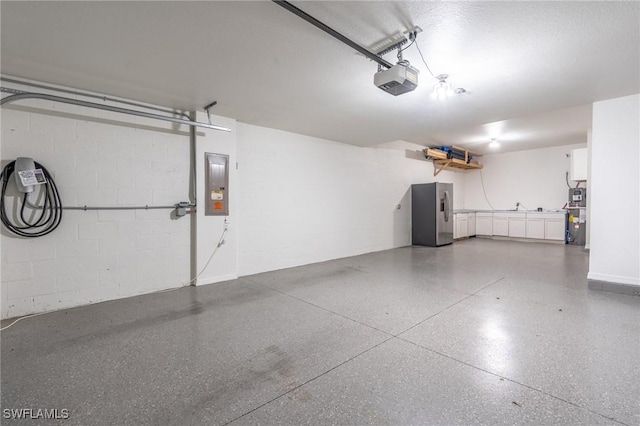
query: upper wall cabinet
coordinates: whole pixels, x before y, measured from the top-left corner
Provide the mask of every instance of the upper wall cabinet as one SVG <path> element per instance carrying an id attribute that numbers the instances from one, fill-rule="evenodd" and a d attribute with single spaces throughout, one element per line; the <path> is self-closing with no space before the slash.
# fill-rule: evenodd
<path id="1" fill-rule="evenodd" d="M 574 181 L 587 181 L 588 157 L 588 152 L 587 148 L 573 149 L 570 154 L 571 160 L 570 175 L 570 179 Z"/>

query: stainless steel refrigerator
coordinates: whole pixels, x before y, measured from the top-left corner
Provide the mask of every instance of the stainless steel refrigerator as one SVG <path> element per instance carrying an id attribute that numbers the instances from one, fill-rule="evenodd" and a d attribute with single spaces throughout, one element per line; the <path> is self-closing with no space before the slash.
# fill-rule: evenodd
<path id="1" fill-rule="evenodd" d="M 437 246 L 451 244 L 453 240 L 453 183 L 429 183 L 427 184 L 416 184 L 412 185 L 411 195 L 412 211 L 412 245 Z"/>

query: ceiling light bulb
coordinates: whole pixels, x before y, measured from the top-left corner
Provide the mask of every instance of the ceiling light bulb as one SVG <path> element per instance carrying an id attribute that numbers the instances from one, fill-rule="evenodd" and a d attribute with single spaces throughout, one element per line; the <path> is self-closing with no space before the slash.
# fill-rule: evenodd
<path id="1" fill-rule="evenodd" d="M 441 86 L 439 82 L 436 82 L 433 87 L 432 96 L 434 98 L 440 98 L 440 92 Z"/>
<path id="2" fill-rule="evenodd" d="M 449 84 L 447 84 L 446 93 L 447 97 L 451 97 L 454 93 L 453 90 Z"/>
<path id="3" fill-rule="evenodd" d="M 436 81 L 434 85 L 433 94 L 432 92 L 432 97 L 440 99 L 444 99 L 453 95 L 454 92 L 450 84 L 447 80 L 449 76 L 446 74 L 441 74 L 435 77 Z"/>
<path id="4" fill-rule="evenodd" d="M 497 149 L 500 145 L 496 138 L 491 138 L 491 143 L 490 141 L 489 147 L 493 149 Z"/>

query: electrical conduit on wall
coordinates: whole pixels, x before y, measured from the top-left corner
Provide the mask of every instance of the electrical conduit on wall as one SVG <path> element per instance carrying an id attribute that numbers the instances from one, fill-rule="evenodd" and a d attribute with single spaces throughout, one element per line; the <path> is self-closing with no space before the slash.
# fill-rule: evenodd
<path id="1" fill-rule="evenodd" d="M 36 241 L 27 241 L 2 234 L 2 318 L 47 310 L 52 310 L 174 287 L 190 281 L 190 227 L 188 219 L 171 220 L 170 211 L 147 210 L 68 211 L 58 231 Z M 89 205 L 130 207 L 138 204 L 147 205 L 172 204 L 185 198 L 189 187 L 189 129 L 142 118 L 133 119 L 109 112 L 99 112 L 94 116 L 86 115 L 87 109 L 79 106 L 65 107 L 63 111 L 50 111 L 51 106 L 41 101 L 32 101 L 27 109 L 6 107 L 2 109 L 2 158 L 23 156 L 44 157 L 67 205 Z M 235 257 L 235 245 L 230 243 L 231 249 Z M 215 138 L 211 132 L 202 137 Z M 231 238 L 225 236 L 227 246 Z"/>

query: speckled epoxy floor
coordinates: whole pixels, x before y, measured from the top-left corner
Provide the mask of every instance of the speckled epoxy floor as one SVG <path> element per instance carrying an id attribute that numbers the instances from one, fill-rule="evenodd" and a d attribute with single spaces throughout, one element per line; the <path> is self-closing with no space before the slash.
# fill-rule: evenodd
<path id="1" fill-rule="evenodd" d="M 136 424 L 275 424 L 348 425 L 391 424 L 640 424 L 640 298 L 593 291 L 586 289 L 588 255 L 578 246 L 471 239 L 440 248 L 409 247 L 246 277 L 236 281 L 131 298 L 63 311 L 24 320 L 2 333 L 2 408 L 68 408 L 69 418 L 58 423 L 71 425 Z"/>

